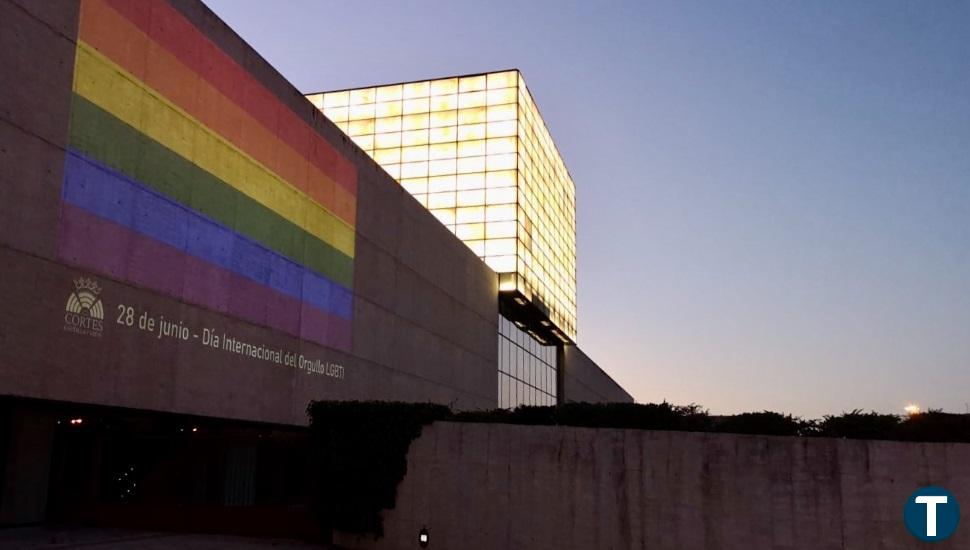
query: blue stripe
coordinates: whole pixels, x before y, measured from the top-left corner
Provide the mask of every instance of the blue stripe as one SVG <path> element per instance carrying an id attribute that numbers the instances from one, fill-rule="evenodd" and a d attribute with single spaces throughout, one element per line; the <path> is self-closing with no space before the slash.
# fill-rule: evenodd
<path id="1" fill-rule="evenodd" d="M 68 149 L 62 198 L 69 203 L 202 259 L 346 319 L 352 319 L 352 293 L 349 289 L 230 229 L 201 214 L 165 197 L 124 175 L 72 149 Z"/>

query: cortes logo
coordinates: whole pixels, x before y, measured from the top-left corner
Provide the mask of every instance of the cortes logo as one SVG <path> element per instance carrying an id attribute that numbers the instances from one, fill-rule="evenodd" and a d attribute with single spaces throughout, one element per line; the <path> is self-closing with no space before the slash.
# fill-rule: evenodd
<path id="1" fill-rule="evenodd" d="M 102 290 L 98 283 L 92 279 L 82 277 L 74 280 L 75 289 L 68 297 L 65 309 L 64 324 L 64 330 L 78 334 L 98 337 L 102 335 L 103 328 L 104 310 L 102 302 L 99 296 Z"/>
<path id="2" fill-rule="evenodd" d="M 960 517 L 960 507 L 955 497 L 945 489 L 933 486 L 929 486 L 918 489 L 910 496 L 904 507 L 904 522 L 910 533 L 922 541 L 942 541 L 950 537 L 955 531 L 958 525 Z"/>

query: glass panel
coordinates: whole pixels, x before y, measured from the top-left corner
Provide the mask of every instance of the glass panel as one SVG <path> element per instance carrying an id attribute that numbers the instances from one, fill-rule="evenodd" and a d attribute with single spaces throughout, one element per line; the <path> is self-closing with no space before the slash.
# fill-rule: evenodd
<path id="1" fill-rule="evenodd" d="M 390 164 L 399 163 L 401 158 L 401 150 L 398 148 L 392 148 L 388 149 L 377 149 L 374 153 L 374 160 L 380 164 Z"/>
<path id="2" fill-rule="evenodd" d="M 474 189 L 479 189 L 486 186 L 486 173 L 471 173 L 469 174 L 459 174 L 457 177 L 457 190 Z"/>
<path id="3" fill-rule="evenodd" d="M 401 145 L 405 146 L 424 145 L 429 143 L 429 130 L 415 130 L 405 131 L 401 133 Z"/>
<path id="4" fill-rule="evenodd" d="M 499 121 L 515 120 L 517 113 L 517 106 L 514 104 L 507 104 L 505 105 L 501 105 L 491 106 L 487 108 L 487 122 Z"/>
<path id="5" fill-rule="evenodd" d="M 438 96 L 432 96 L 430 99 L 430 110 L 433 112 L 454 110 L 458 108 L 459 103 L 457 94 L 452 95 Z"/>
<path id="6" fill-rule="evenodd" d="M 350 122 L 349 126 L 348 135 L 352 136 L 356 136 L 369 134 L 373 134 L 375 129 L 375 121 L 372 119 L 367 119 L 363 120 L 357 120 Z"/>
<path id="7" fill-rule="evenodd" d="M 485 91 L 476 91 L 472 92 L 459 93 L 458 97 L 458 108 L 480 107 L 487 105 L 487 95 Z"/>
<path id="8" fill-rule="evenodd" d="M 486 200 L 487 204 L 501 204 L 514 203 L 516 200 L 516 189 L 513 187 L 505 187 L 507 188 L 488 189 L 486 196 Z"/>
<path id="9" fill-rule="evenodd" d="M 399 147 L 401 144 L 401 133 L 386 133 L 384 134 L 379 134 L 375 135 L 375 148 L 380 149 L 395 147 Z"/>
<path id="10" fill-rule="evenodd" d="M 429 113 L 423 113 L 421 114 L 411 114 L 402 117 L 401 130 L 407 130 L 424 129 L 429 127 Z"/>
<path id="11" fill-rule="evenodd" d="M 455 94 L 458 90 L 458 78 L 445 79 L 435 80 L 430 82 L 430 89 L 431 95 L 436 95 Z"/>
<path id="12" fill-rule="evenodd" d="M 376 89 L 376 102 L 400 100 L 402 97 L 402 92 L 403 86 L 399 84 L 397 85 L 393 85 L 383 86 Z"/>
<path id="13" fill-rule="evenodd" d="M 427 178 L 414 178 L 412 179 L 401 179 L 400 182 L 403 188 L 413 195 L 428 193 L 428 182 Z"/>
<path id="14" fill-rule="evenodd" d="M 486 238 L 502 238 L 515 237 L 516 233 L 516 225 L 514 221 L 508 221 L 504 222 L 488 222 L 486 225 Z"/>
<path id="15" fill-rule="evenodd" d="M 401 130 L 401 125 L 402 121 L 401 117 L 395 117 L 382 117 L 376 119 L 374 129 L 375 133 L 397 132 Z"/>
<path id="16" fill-rule="evenodd" d="M 443 224 L 447 225 L 454 224 L 454 217 L 455 219 L 454 209 L 434 209 L 431 205 L 431 198 L 434 195 L 429 195 L 429 203 L 428 207 L 433 215 L 440 220 Z"/>
<path id="17" fill-rule="evenodd" d="M 458 192 L 457 197 L 457 206 L 479 206 L 485 203 L 485 190 L 467 190 Z"/>
<path id="18" fill-rule="evenodd" d="M 430 113 L 430 127 L 435 128 L 449 126 L 453 126 L 457 124 L 457 110 L 449 110 L 447 111 L 434 112 Z"/>
<path id="19" fill-rule="evenodd" d="M 430 106 L 429 99 L 427 97 L 423 98 L 404 100 L 403 105 L 403 114 L 426 113 L 430 110 Z"/>
<path id="20" fill-rule="evenodd" d="M 367 104 L 363 105 L 351 105 L 349 113 L 348 120 L 355 120 L 371 118 L 375 116 L 374 104 Z"/>
<path id="21" fill-rule="evenodd" d="M 427 160 L 422 162 L 401 163 L 401 173 L 400 177 L 404 178 L 427 177 L 428 173 L 428 164 Z"/>
<path id="22" fill-rule="evenodd" d="M 400 116 L 402 113 L 402 104 L 400 100 L 394 101 L 380 102 L 375 105 L 375 116 L 379 117 Z"/>
<path id="23" fill-rule="evenodd" d="M 471 141 L 462 141 L 457 144 L 457 152 L 459 157 L 484 156 L 486 153 L 486 140 L 473 140 Z"/>
<path id="24" fill-rule="evenodd" d="M 454 175 L 456 171 L 456 159 L 444 159 L 442 160 L 434 160 L 429 163 L 429 176 Z"/>
<path id="25" fill-rule="evenodd" d="M 435 144 L 430 146 L 429 155 L 429 159 L 441 159 L 456 158 L 456 143 L 445 143 L 443 144 Z"/>
<path id="26" fill-rule="evenodd" d="M 325 109 L 324 112 L 325 116 L 335 123 L 340 122 L 344 122 L 348 121 L 349 113 L 348 107 L 331 107 Z"/>
<path id="27" fill-rule="evenodd" d="M 486 122 L 486 118 L 488 112 L 485 107 L 473 107 L 475 108 L 458 109 L 458 124 L 474 124 Z"/>
<path id="28" fill-rule="evenodd" d="M 429 177 L 429 192 L 436 193 L 436 192 L 455 191 L 456 185 L 456 176 L 452 174 L 452 175 Z M 429 173 L 434 166 L 434 163 L 432 161 L 429 165 Z"/>
<path id="29" fill-rule="evenodd" d="M 456 196 L 454 192 L 445 192 L 443 193 L 437 193 L 429 194 L 428 203 L 429 208 L 433 209 L 440 208 L 451 208 L 452 216 L 451 221 L 446 223 L 455 223 L 453 206 L 455 206 Z"/>
<path id="30" fill-rule="evenodd" d="M 486 207 L 486 221 L 514 221 L 515 219 L 516 209 L 514 205 L 495 205 Z"/>
<path id="31" fill-rule="evenodd" d="M 456 235 L 459 239 L 466 240 L 473 240 L 484 239 L 484 224 L 478 223 L 476 224 L 460 224 L 456 226 Z M 461 209 L 458 209 L 458 212 L 456 216 L 459 220 L 455 220 L 460 222 L 460 214 Z"/>
<path id="32" fill-rule="evenodd" d="M 349 97 L 350 95 L 349 91 L 341 91 L 337 92 L 332 92 L 323 94 L 323 107 L 325 108 L 340 107 L 349 105 Z"/>
<path id="33" fill-rule="evenodd" d="M 374 149 L 374 135 L 367 135 L 365 136 L 356 136 L 351 139 L 361 148 L 368 152 Z"/>
<path id="34" fill-rule="evenodd" d="M 422 82 L 403 84 L 403 98 L 405 99 L 428 96 L 430 93 L 430 81 L 424 81 Z"/>
<path id="35" fill-rule="evenodd" d="M 458 141 L 475 140 L 480 140 L 486 137 L 486 123 L 479 123 L 481 124 L 459 125 L 458 128 L 457 137 Z"/>
<path id="36" fill-rule="evenodd" d="M 428 160 L 428 145 L 419 145 L 417 146 L 402 147 L 401 152 L 401 160 L 405 162 L 424 161 Z"/>
<path id="37" fill-rule="evenodd" d="M 487 79 L 486 75 L 463 77 L 459 79 L 459 92 L 468 92 L 481 90 L 485 90 L 487 86 Z"/>
<path id="38" fill-rule="evenodd" d="M 502 187 L 515 186 L 517 181 L 516 172 L 511 170 L 510 171 L 490 172 L 486 175 L 486 186 L 489 188 L 497 188 Z"/>
<path id="39" fill-rule="evenodd" d="M 449 127 L 435 128 L 430 129 L 430 143 L 439 143 L 456 141 L 457 135 L 457 128 L 453 126 Z"/>
<path id="40" fill-rule="evenodd" d="M 481 206 L 476 206 L 474 207 L 468 207 L 458 208 L 456 214 L 456 223 L 475 223 L 484 222 L 485 218 L 485 208 Z"/>
<path id="41" fill-rule="evenodd" d="M 349 105 L 353 106 L 363 104 L 374 103 L 375 99 L 375 88 L 365 88 L 363 89 L 351 90 L 349 93 Z"/>
<path id="42" fill-rule="evenodd" d="M 516 126 L 517 122 L 514 120 L 506 120 L 508 121 L 491 122 L 487 123 L 487 137 L 493 137 L 516 136 Z"/>
<path id="43" fill-rule="evenodd" d="M 487 105 L 515 104 L 517 100 L 517 88 L 507 88 L 503 89 L 488 90 L 486 98 L 487 98 Z"/>
<path id="44" fill-rule="evenodd" d="M 516 240 L 514 239 L 490 239 L 486 240 L 485 252 L 487 256 L 508 255 L 514 255 L 516 252 Z"/>
<path id="45" fill-rule="evenodd" d="M 481 172 L 485 170 L 485 157 L 469 157 L 465 158 L 457 158 L 457 172 L 462 173 Z"/>
<path id="46" fill-rule="evenodd" d="M 504 88 L 517 86 L 518 82 L 518 72 L 513 70 L 514 71 L 509 71 L 487 74 L 487 88 L 491 90 L 497 88 Z"/>
<path id="47" fill-rule="evenodd" d="M 486 169 L 489 171 L 510 170 L 515 168 L 517 155 L 514 153 L 506 153 L 508 154 L 488 155 L 486 163 Z"/>

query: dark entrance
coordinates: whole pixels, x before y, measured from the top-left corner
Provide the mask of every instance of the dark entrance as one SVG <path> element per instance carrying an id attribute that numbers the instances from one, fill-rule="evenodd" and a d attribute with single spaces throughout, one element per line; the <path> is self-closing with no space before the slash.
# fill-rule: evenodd
<path id="1" fill-rule="evenodd" d="M 7 525 L 37 522 L 80 524 L 147 529 L 315 538 L 320 536 L 310 507 L 314 473 L 311 447 L 306 429 L 112 408 L 41 402 L 17 402 L 6 416 L 4 426 L 27 425 L 47 429 L 47 436 L 34 446 L 33 462 L 47 463 L 45 475 L 34 474 L 34 482 L 21 483 L 14 498 L 10 487 L 3 487 L 0 512 Z M 0 448 L 6 445 L 3 480 L 8 480 L 23 469 L 24 440 L 5 427 Z M 7 513 L 18 506 L 24 491 L 34 491 L 43 511 L 32 521 L 17 521 L 17 513 Z"/>

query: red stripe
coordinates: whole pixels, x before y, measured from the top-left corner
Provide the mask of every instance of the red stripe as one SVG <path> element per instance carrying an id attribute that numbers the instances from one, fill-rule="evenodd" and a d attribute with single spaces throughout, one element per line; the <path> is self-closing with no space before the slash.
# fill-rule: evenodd
<path id="1" fill-rule="evenodd" d="M 330 176 L 340 185 L 356 196 L 357 178 L 356 167 L 281 101 L 232 58 L 206 37 L 191 23 L 164 1 L 141 2 L 129 0 L 106 0 L 109 4 L 159 44 L 165 48 L 226 96 L 246 110 L 257 120 Z"/>

